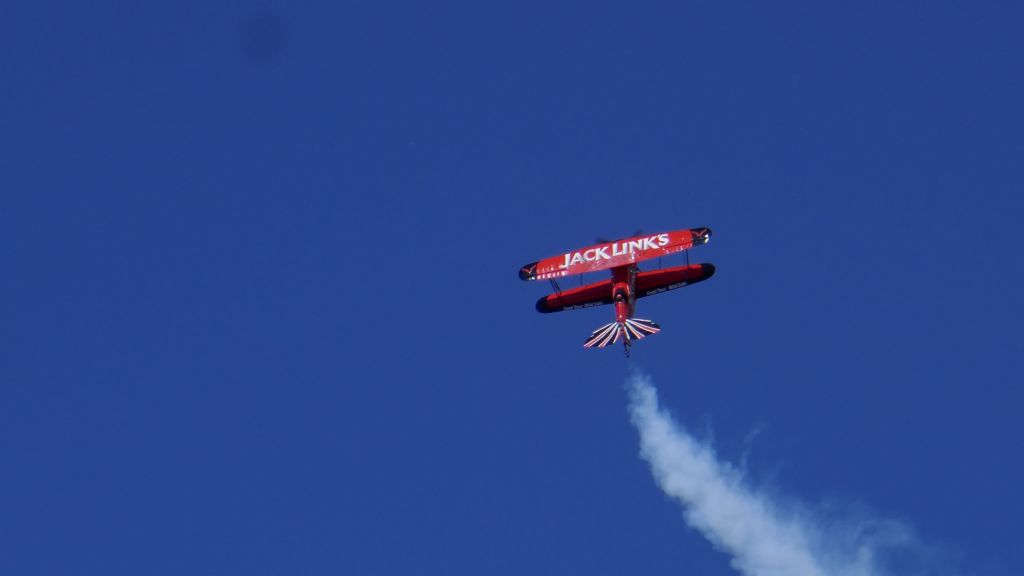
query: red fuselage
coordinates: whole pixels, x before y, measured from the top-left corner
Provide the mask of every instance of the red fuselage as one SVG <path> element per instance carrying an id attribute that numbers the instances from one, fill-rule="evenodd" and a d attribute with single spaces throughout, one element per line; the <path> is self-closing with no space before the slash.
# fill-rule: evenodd
<path id="1" fill-rule="evenodd" d="M 612 297 L 615 305 L 616 317 L 617 322 L 623 322 L 628 318 L 632 318 L 634 313 L 635 303 L 635 283 L 637 272 L 637 268 L 634 263 L 629 265 L 616 267 L 611 269 L 612 275 Z"/>

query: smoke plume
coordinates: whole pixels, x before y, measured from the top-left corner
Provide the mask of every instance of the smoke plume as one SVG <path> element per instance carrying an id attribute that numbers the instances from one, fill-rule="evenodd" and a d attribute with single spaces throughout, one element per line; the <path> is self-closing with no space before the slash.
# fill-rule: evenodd
<path id="1" fill-rule="evenodd" d="M 627 381 L 631 420 L 639 432 L 642 458 L 648 462 L 656 482 L 663 491 L 682 505 L 686 522 L 701 533 L 718 549 L 731 557 L 731 565 L 741 573 L 750 576 L 876 576 L 884 573 L 879 565 L 879 550 L 896 546 L 906 546 L 911 542 L 908 531 L 893 521 L 835 521 L 816 516 L 751 489 L 737 470 L 718 459 L 710 446 L 694 438 L 658 405 L 657 392 L 647 376 L 635 373 Z"/>

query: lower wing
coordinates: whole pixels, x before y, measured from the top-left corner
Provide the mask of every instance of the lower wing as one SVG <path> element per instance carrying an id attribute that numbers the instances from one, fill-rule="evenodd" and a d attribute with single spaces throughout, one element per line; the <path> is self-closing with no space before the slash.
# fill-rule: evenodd
<path id="1" fill-rule="evenodd" d="M 715 268 L 712 264 L 704 263 L 663 269 L 645 272 L 640 272 L 637 276 L 635 285 L 636 299 L 684 287 L 710 278 L 715 273 Z"/>
<path id="2" fill-rule="evenodd" d="M 611 279 L 603 281 L 564 291 L 546 296 L 537 301 L 536 308 L 539 312 L 546 313 L 577 309 L 613 303 Z"/>
<path id="3" fill-rule="evenodd" d="M 697 264 L 639 273 L 635 281 L 636 299 L 679 288 L 705 280 L 714 274 L 716 268 L 711 264 Z M 613 303 L 611 279 L 545 296 L 537 301 L 536 308 L 539 312 L 547 313 L 585 308 Z"/>

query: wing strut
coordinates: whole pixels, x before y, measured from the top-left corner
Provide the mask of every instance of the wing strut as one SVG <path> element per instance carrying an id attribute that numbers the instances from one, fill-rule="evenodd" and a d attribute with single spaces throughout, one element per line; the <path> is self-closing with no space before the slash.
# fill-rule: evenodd
<path id="1" fill-rule="evenodd" d="M 549 280 L 552 286 L 556 293 L 560 295 L 562 291 L 559 285 L 555 279 L 551 278 Z"/>

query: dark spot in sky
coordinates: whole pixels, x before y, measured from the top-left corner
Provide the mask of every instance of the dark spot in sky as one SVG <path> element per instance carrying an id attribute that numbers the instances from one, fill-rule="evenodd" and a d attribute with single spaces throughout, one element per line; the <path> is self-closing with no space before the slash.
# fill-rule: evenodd
<path id="1" fill-rule="evenodd" d="M 258 12 L 243 19 L 241 30 L 241 41 L 243 53 L 247 59 L 258 64 L 267 64 L 280 56 L 284 49 L 285 43 L 285 36 L 284 25 L 281 18 L 276 14 L 265 12 Z"/>

